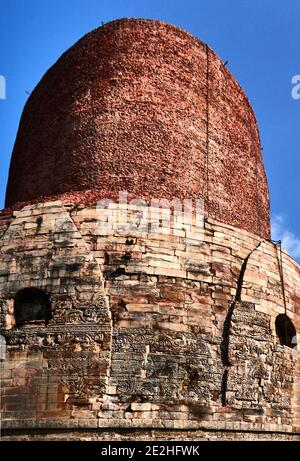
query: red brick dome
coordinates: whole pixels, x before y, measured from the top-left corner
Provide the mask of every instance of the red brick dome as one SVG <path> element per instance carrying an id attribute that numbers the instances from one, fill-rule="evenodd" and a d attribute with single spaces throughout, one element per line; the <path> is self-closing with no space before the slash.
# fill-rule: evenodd
<path id="1" fill-rule="evenodd" d="M 135 19 L 123 19 L 109 23 L 85 36 L 65 53 L 45 75 L 29 98 L 22 116 L 12 157 L 6 199 L 7 206 L 26 201 L 40 201 L 49 196 L 73 193 L 77 199 L 85 197 L 87 193 L 95 199 L 126 190 L 133 196 L 148 198 L 205 198 L 205 212 L 219 221 L 269 237 L 269 201 L 268 188 L 261 156 L 259 136 L 255 116 L 243 91 L 219 58 L 205 44 L 181 29 L 158 21 Z"/>

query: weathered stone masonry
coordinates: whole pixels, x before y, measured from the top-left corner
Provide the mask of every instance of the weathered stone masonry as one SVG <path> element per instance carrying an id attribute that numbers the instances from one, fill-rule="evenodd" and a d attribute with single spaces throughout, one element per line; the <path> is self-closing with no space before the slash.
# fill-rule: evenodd
<path id="1" fill-rule="evenodd" d="M 179 28 L 154 20 L 124 19 L 111 22 L 86 35 L 58 60 L 33 91 L 24 108 L 12 156 L 6 198 L 6 209 L 0 212 L 0 341 L 6 343 L 5 357 L 1 362 L 1 415 L 2 437 L 13 440 L 140 439 L 174 440 L 195 439 L 287 440 L 300 438 L 300 362 L 295 348 L 300 330 L 300 266 L 270 241 L 269 192 L 262 157 L 257 123 L 247 97 L 225 65 L 207 45 Z M 130 199 L 165 200 L 203 199 L 205 223 L 201 246 L 197 222 L 182 224 L 175 212 L 171 217 L 171 227 L 167 229 L 159 208 L 152 208 L 151 220 L 161 225 L 160 233 L 153 230 L 151 221 L 141 233 L 145 220 L 141 207 L 120 205 L 118 193 L 126 191 Z M 136 226 L 126 233 L 115 227 L 107 232 L 99 223 L 107 214 L 96 205 L 103 198 L 113 199 L 109 212 L 113 218 L 121 215 Z"/>
<path id="2" fill-rule="evenodd" d="M 48 428 L 108 428 L 171 429 L 190 429 L 189 436 L 196 430 L 270 431 L 291 433 L 299 431 L 299 364 L 292 349 L 279 345 L 275 332 L 275 319 L 284 309 L 277 251 L 274 245 L 250 233 L 210 220 L 206 220 L 204 242 L 201 246 L 187 244 L 186 231 L 177 229 L 178 235 L 157 234 L 103 235 L 97 223 L 97 208 L 65 206 L 60 201 L 26 206 L 1 220 L 1 315 L 8 352 L 2 370 L 2 427 L 27 429 Z M 50 294 L 52 317 L 47 326 L 35 325 L 14 326 L 13 298 L 19 290 L 33 285 Z M 284 253 L 284 266 L 288 314 L 299 332 L 299 302 L 300 296 L 299 267 Z M 243 262 L 251 252 L 240 288 L 237 283 Z M 141 220 L 140 211 L 132 207 L 128 211 L 131 219 Z M 236 298 L 237 290 L 241 292 L 240 301 Z M 231 316 L 228 326 L 228 312 L 232 309 Z"/>

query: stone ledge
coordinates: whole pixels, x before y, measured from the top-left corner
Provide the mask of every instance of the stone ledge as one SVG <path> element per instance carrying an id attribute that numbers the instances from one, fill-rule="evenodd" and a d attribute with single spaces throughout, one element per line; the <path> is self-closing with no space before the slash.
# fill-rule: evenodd
<path id="1" fill-rule="evenodd" d="M 259 424 L 228 422 L 221 421 L 219 422 L 203 422 L 179 420 L 136 419 L 132 420 L 119 419 L 107 420 L 77 419 L 66 419 L 56 420 L 47 419 L 39 420 L 26 419 L 22 420 L 2 420 L 1 425 L 1 430 L 7 430 L 44 429 L 59 429 L 86 428 L 128 429 L 160 429 L 169 430 L 173 429 L 180 430 L 197 430 L 220 431 L 251 432 L 255 433 L 259 432 L 272 433 L 284 433 L 296 435 L 300 435 L 300 428 L 295 428 L 285 425 L 279 426 L 272 424 Z"/>

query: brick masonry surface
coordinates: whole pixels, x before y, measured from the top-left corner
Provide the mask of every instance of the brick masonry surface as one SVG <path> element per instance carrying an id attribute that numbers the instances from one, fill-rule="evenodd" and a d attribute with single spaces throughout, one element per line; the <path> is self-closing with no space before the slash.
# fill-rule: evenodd
<path id="1" fill-rule="evenodd" d="M 2 334 L 6 342 L 6 356 L 1 365 L 1 405 L 3 438 L 49 438 L 86 439 L 132 438 L 152 437 L 160 439 L 288 439 L 298 437 L 300 424 L 300 380 L 299 360 L 293 349 L 280 345 L 275 332 L 275 318 L 285 312 L 280 265 L 279 251 L 272 243 L 253 234 L 211 219 L 206 219 L 202 245 L 197 240 L 199 230 L 196 225 L 182 225 L 175 216 L 171 216 L 171 234 L 165 229 L 155 233 L 139 230 L 143 217 L 139 208 L 112 206 L 111 215 L 126 217 L 137 228 L 126 233 L 119 229 L 107 232 L 99 222 L 99 211 L 94 207 L 66 204 L 58 200 L 26 206 L 11 214 L 3 213 L 0 220 L 0 299 Z M 51 319 L 47 325 L 33 324 L 15 327 L 14 297 L 18 291 L 30 287 L 40 288 L 51 296 Z M 297 264 L 283 251 L 283 270 L 286 300 L 286 311 L 299 333 L 300 325 L 300 270 Z M 160 210 L 152 210 L 151 219 L 160 221 Z"/>
<path id="2" fill-rule="evenodd" d="M 35 201 L 67 193 L 66 202 L 91 203 L 102 197 L 112 196 L 122 190 L 129 191 L 134 197 L 174 199 L 204 197 L 206 215 L 217 220 L 268 238 L 270 234 L 269 213 L 269 193 L 261 153 L 259 135 L 254 113 L 242 89 L 216 54 L 201 41 L 179 28 L 159 21 L 124 19 L 109 23 L 88 34 L 67 51 L 45 75 L 29 98 L 23 113 L 12 157 L 6 200 L 7 206 L 22 202 Z"/>

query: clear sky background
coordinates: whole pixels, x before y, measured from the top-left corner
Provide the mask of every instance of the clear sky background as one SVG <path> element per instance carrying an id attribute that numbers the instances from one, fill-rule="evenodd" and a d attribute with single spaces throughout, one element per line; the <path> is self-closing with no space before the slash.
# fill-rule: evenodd
<path id="1" fill-rule="evenodd" d="M 172 23 L 185 29 L 207 43 L 224 61 L 228 60 L 228 67 L 245 91 L 256 113 L 262 141 L 263 153 L 271 194 L 271 210 L 273 221 L 273 238 L 283 240 L 285 246 L 294 257 L 300 260 L 300 219 L 299 212 L 300 190 L 299 180 L 300 162 L 299 148 L 300 144 L 300 100 L 294 100 L 291 95 L 293 75 L 300 75 L 300 0 L 0 0 L 0 74 L 6 78 L 7 90 L 7 100 L 0 100 L 0 153 L 1 157 L 0 184 L 0 208 L 3 207 L 10 158 L 22 110 L 28 96 L 25 91 L 32 91 L 43 75 L 59 56 L 83 35 L 104 22 L 123 17 L 138 17 L 158 19 Z"/>

